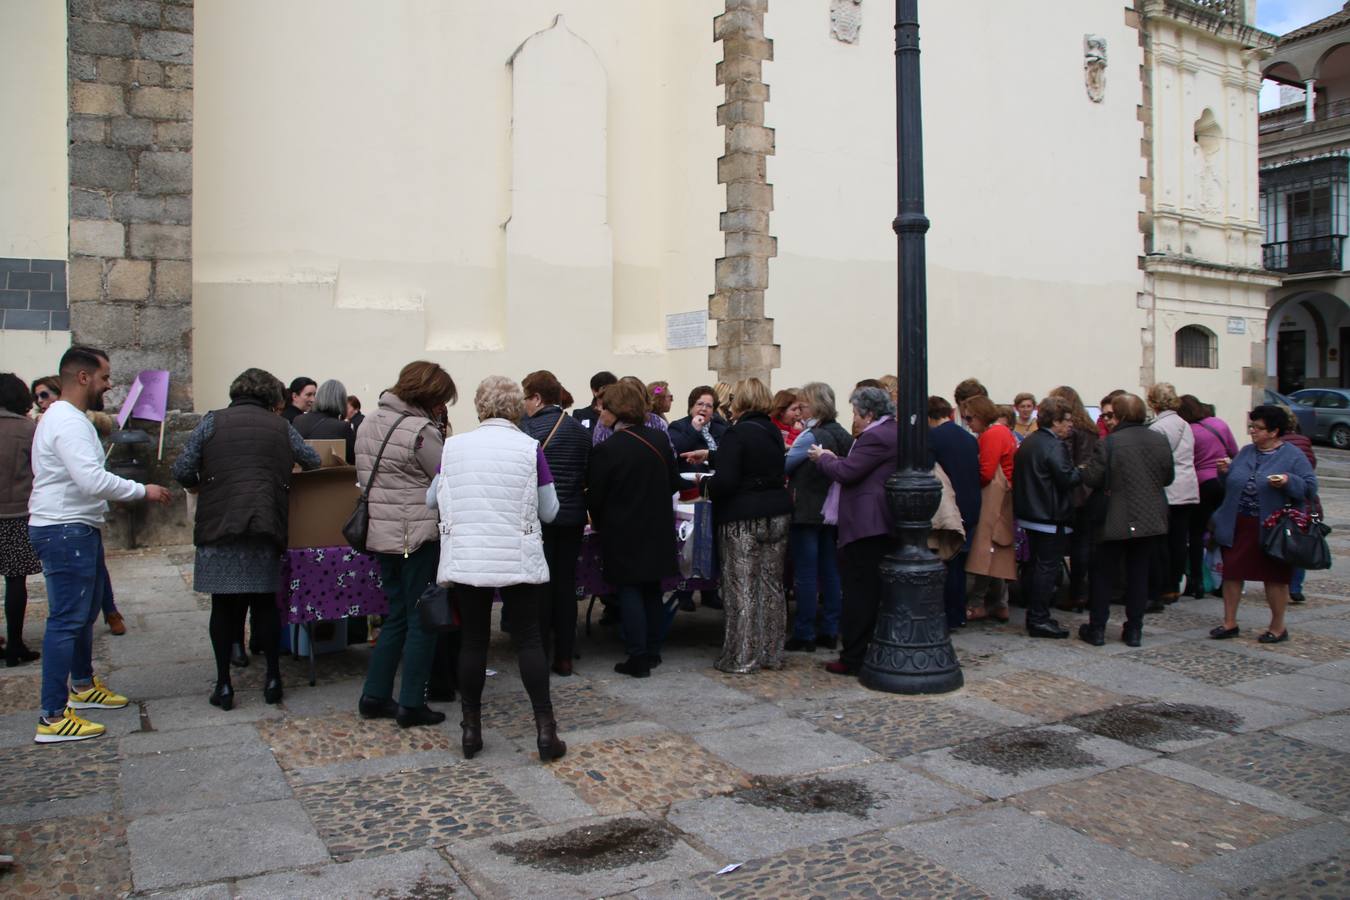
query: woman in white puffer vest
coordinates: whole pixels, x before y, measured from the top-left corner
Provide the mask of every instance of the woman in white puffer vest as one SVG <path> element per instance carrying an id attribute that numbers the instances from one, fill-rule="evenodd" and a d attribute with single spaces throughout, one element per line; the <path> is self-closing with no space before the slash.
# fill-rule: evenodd
<path id="1" fill-rule="evenodd" d="M 538 609 L 549 574 L 543 548 L 541 522 L 551 522 L 559 509 L 552 478 L 538 442 L 516 426 L 524 414 L 524 392 L 518 383 L 502 376 L 488 376 L 477 388 L 474 401 L 480 425 L 476 430 L 446 440 L 439 474 L 433 489 L 440 518 L 441 554 L 437 582 L 450 588 L 461 618 L 461 647 L 458 676 L 462 702 L 462 746 L 467 759 L 482 750 L 481 709 L 494 591 L 499 591 L 512 622 L 521 676 L 535 714 L 539 757 L 546 762 L 564 755 L 567 746 L 558 738 L 549 690 L 548 665 L 541 641 Z"/>

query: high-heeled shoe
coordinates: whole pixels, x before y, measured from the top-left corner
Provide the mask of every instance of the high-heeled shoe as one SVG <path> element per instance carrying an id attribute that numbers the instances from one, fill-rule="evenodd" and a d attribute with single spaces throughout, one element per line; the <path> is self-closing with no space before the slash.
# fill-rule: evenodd
<path id="1" fill-rule="evenodd" d="M 279 675 L 267 677 L 264 689 L 264 699 L 267 704 L 276 704 L 283 698 L 283 685 Z"/>
<path id="2" fill-rule="evenodd" d="M 537 732 L 537 746 L 541 762 L 547 762 L 560 758 L 565 755 L 567 748 L 565 742 L 558 737 L 556 722 L 553 713 L 535 713 Z"/>
<path id="3" fill-rule="evenodd" d="M 232 709 L 234 698 L 234 693 L 232 687 L 229 683 L 222 683 L 218 682 L 209 698 L 209 703 L 225 711 Z"/>
<path id="4" fill-rule="evenodd" d="M 481 709 L 472 709 L 466 707 L 462 708 L 463 718 L 461 723 L 462 733 L 462 749 L 466 759 L 470 759 L 483 749 L 483 745 L 481 729 Z"/>

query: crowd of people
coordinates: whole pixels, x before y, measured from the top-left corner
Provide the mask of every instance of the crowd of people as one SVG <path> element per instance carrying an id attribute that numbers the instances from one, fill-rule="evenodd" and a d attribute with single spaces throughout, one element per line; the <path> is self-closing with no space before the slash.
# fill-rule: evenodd
<path id="1" fill-rule="evenodd" d="M 680 541 L 674 497 L 709 501 L 719 580 L 700 600 L 725 615 L 718 670 L 745 675 L 784 666 L 786 653 L 838 652 L 824 667 L 839 676 L 856 675 L 865 661 L 884 593 L 879 564 L 896 543 L 884 482 L 896 467 L 896 378 L 863 379 L 847 393 L 851 429 L 843 426 L 835 390 L 821 381 L 773 393 L 757 378 L 690 389 L 684 415 L 673 422 L 671 385 L 599 372 L 590 380 L 591 403 L 578 405 L 550 371 L 487 378 L 473 392 L 477 427 L 454 435 L 446 417 L 459 392 L 450 374 L 433 362 L 408 363 L 368 415 L 340 381 L 297 378 L 287 386 L 265 370 L 248 368 L 229 385 L 229 406 L 204 414 L 171 467 L 174 479 L 196 496 L 194 590 L 212 595 L 209 630 L 217 670 L 209 703 L 227 711 L 236 703 L 230 669 L 245 663 L 244 622 L 252 615 L 252 647 L 266 658 L 265 702 L 280 702 L 278 591 L 292 471 L 321 465 L 307 439 L 341 440 L 364 495 L 363 549 L 377 559 L 389 607 L 371 655 L 357 711 L 410 729 L 446 720 L 428 701 L 460 700 L 463 753 L 470 758 L 484 748 L 481 707 L 494 597 L 502 601 L 501 627 L 512 635 L 544 762 L 565 755 L 551 701 L 549 678 L 573 675 L 577 621 L 576 569 L 589 524 L 600 549 L 610 618 L 620 624 L 625 655 L 612 669 L 631 678 L 652 677 L 675 610 L 694 608 L 692 590 L 664 594 L 662 584 L 679 575 Z M 943 591 L 948 627 L 1008 618 L 1010 601 L 1025 605 L 1028 637 L 1066 639 L 1054 608 L 1089 611 L 1078 638 L 1102 646 L 1113 602 L 1125 605 L 1121 641 L 1140 647 L 1146 615 L 1185 597 L 1220 591 L 1225 611 L 1211 638 L 1232 638 L 1244 580 L 1263 581 L 1272 616 L 1261 642 L 1286 641 L 1285 605 L 1301 600 L 1299 574 L 1261 549 L 1261 522 L 1286 504 L 1316 504 L 1315 457 L 1289 409 L 1259 405 L 1248 415 L 1251 443 L 1240 448 L 1228 426 L 1201 400 L 1160 382 L 1139 396 L 1119 389 L 1102 398 L 1096 422 L 1071 386 L 997 405 L 979 380 L 967 379 L 948 398 L 928 398 L 928 448 L 943 493 L 931 543 L 947 570 Z M 92 415 L 111 386 L 109 356 L 93 347 L 72 347 L 61 359 L 59 375 L 26 385 L 14 375 L 0 375 L 0 448 L 11 472 L 0 492 L 0 566 L 6 579 L 7 665 L 39 659 L 21 638 L 27 575 L 46 574 L 48 599 L 38 743 L 96 738 L 104 729 L 78 712 L 127 705 L 92 669 L 92 628 L 112 596 L 100 536 L 108 501 L 168 503 L 168 489 L 126 480 L 107 471 Z M 455 635 L 426 631 L 416 610 L 420 598 L 437 585 L 448 587 L 459 628 Z"/>

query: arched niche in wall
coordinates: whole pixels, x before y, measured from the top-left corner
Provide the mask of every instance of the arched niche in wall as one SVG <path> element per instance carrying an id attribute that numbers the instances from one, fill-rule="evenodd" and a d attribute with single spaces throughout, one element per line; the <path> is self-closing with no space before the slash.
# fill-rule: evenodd
<path id="1" fill-rule="evenodd" d="M 506 255 L 507 339 L 514 348 L 545 350 L 556 343 L 557 331 L 541 326 L 546 316 L 578 333 L 609 334 L 613 292 L 613 250 L 608 218 L 607 75 L 594 49 L 569 29 L 560 14 L 550 27 L 527 38 L 506 61 L 511 70 L 511 149 L 510 216 L 505 225 Z"/>
<path id="2" fill-rule="evenodd" d="M 1221 173 L 1223 169 L 1222 157 L 1223 141 L 1223 132 L 1212 110 L 1206 107 L 1194 124 L 1193 173 L 1196 180 L 1195 198 L 1197 206 L 1204 214 L 1217 215 L 1223 213 L 1225 186 Z"/>

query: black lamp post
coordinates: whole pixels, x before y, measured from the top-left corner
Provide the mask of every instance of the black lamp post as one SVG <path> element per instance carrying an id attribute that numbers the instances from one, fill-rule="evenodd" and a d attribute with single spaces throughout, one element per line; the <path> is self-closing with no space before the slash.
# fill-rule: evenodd
<path id="1" fill-rule="evenodd" d="M 930 694 L 956 690 L 964 681 L 948 632 L 943 599 L 946 566 L 927 547 L 931 520 L 939 505 L 942 491 L 928 461 L 925 235 L 930 223 L 924 212 L 918 9 L 918 0 L 896 0 L 896 68 L 899 213 L 893 223 L 899 245 L 898 421 L 899 437 L 896 471 L 886 481 L 887 498 L 899 535 L 900 545 L 882 561 L 883 598 L 875 631 L 859 679 L 868 688 L 895 693 Z"/>

